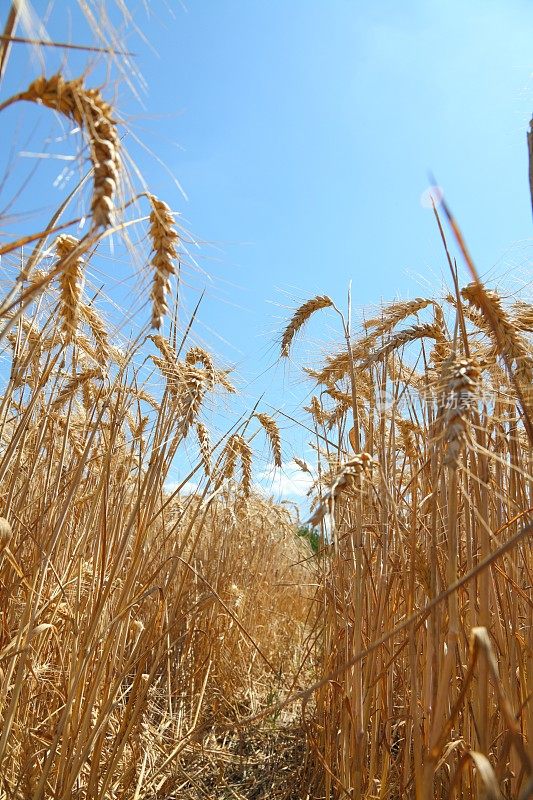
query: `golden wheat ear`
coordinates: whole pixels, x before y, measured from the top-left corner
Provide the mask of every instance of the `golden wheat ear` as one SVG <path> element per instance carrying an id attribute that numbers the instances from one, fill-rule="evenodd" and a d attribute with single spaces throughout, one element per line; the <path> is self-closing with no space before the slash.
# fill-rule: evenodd
<path id="1" fill-rule="evenodd" d="M 196 430 L 202 462 L 206 476 L 210 476 L 211 472 L 211 447 L 209 433 L 207 428 L 203 423 L 197 422 L 196 425 Z"/>
<path id="2" fill-rule="evenodd" d="M 363 326 L 367 332 L 372 331 L 368 335 L 372 338 L 377 338 L 386 333 L 388 334 L 394 327 L 408 317 L 416 314 L 434 302 L 432 299 L 418 297 L 409 301 L 399 301 L 391 304 L 384 308 L 380 316 L 367 320 Z"/>
<path id="3" fill-rule="evenodd" d="M 56 241 L 56 250 L 63 266 L 59 277 L 60 289 L 60 307 L 59 312 L 61 318 L 65 344 L 69 344 L 76 336 L 83 290 L 84 275 L 81 257 L 75 253 L 79 243 L 75 237 L 67 235 L 60 235 Z"/>
<path id="4" fill-rule="evenodd" d="M 297 309 L 283 333 L 281 345 L 281 357 L 289 357 L 290 348 L 295 335 L 315 312 L 321 309 L 333 306 L 333 301 L 329 297 L 324 295 L 315 297 L 305 303 Z"/>
<path id="5" fill-rule="evenodd" d="M 443 463 L 453 469 L 457 469 L 461 452 L 467 438 L 467 420 L 474 400 L 480 377 L 479 366 L 471 359 L 461 359 L 445 365 L 443 393 L 447 399 L 447 406 L 444 416 L 444 435 L 445 451 Z"/>
<path id="6" fill-rule="evenodd" d="M 102 97 L 98 89 L 86 89 L 83 84 L 83 77 L 67 82 L 59 73 L 48 79 L 42 76 L 31 83 L 27 90 L 14 97 L 11 101 L 22 100 L 37 103 L 59 112 L 75 122 L 84 132 L 88 140 L 93 171 L 93 192 L 91 202 L 92 219 L 95 227 L 109 227 L 112 223 L 115 196 L 121 170 L 120 143 L 117 127 L 112 115 L 112 108 Z"/>
<path id="7" fill-rule="evenodd" d="M 413 341 L 428 337 L 436 340 L 437 342 L 442 341 L 443 336 L 442 331 L 438 325 L 433 323 L 426 323 L 419 325 L 414 325 L 395 334 L 380 348 L 371 354 L 363 366 L 367 367 L 376 362 L 383 360 L 394 351 Z"/>
<path id="8" fill-rule="evenodd" d="M 154 271 L 152 287 L 150 296 L 152 301 L 152 313 L 151 326 L 158 331 L 161 327 L 163 319 L 168 312 L 167 296 L 170 289 L 171 276 L 178 274 L 174 261 L 178 256 L 177 248 L 179 241 L 179 237 L 175 229 L 173 216 L 168 205 L 153 195 L 148 195 L 151 205 L 149 236 L 152 242 L 153 252 L 151 263 Z"/>
<path id="9" fill-rule="evenodd" d="M 268 438 L 271 448 L 275 467 L 282 467 L 281 439 L 279 429 L 274 419 L 264 413 L 257 413 L 255 416 L 261 424 Z"/>
<path id="10" fill-rule="evenodd" d="M 247 441 L 239 434 L 235 433 L 230 436 L 226 444 L 222 454 L 223 461 L 222 476 L 223 479 L 231 479 L 234 475 L 238 457 L 240 457 L 241 463 L 241 487 L 245 498 L 249 497 L 251 493 L 252 479 L 252 451 Z"/>
<path id="11" fill-rule="evenodd" d="M 304 460 L 294 456 L 293 460 L 300 469 L 302 471 L 306 473 L 311 474 L 311 470 L 308 465 Z"/>
<path id="12" fill-rule="evenodd" d="M 252 482 L 252 451 L 250 446 L 242 436 L 240 439 L 240 453 L 241 463 L 242 479 L 241 484 L 244 497 L 247 498 L 251 496 Z"/>
<path id="13" fill-rule="evenodd" d="M 96 356 L 104 366 L 107 365 L 110 355 L 112 349 L 109 340 L 108 332 L 104 322 L 92 304 L 82 304 L 80 311 L 81 316 L 85 322 L 89 325 L 92 335 L 96 344 Z"/>
<path id="14" fill-rule="evenodd" d="M 205 350 L 199 347 L 192 347 L 187 353 L 185 357 L 185 363 L 190 366 L 201 364 L 205 371 L 206 379 L 209 388 L 211 388 L 215 385 L 216 379 L 216 373 L 211 355 Z"/>

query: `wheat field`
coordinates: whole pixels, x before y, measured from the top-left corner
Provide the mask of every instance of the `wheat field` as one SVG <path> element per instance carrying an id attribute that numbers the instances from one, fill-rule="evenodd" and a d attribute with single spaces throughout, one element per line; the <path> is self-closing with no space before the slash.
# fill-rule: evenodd
<path id="1" fill-rule="evenodd" d="M 137 181 L 122 139 L 123 122 L 105 87 L 58 73 L 42 75 L 0 102 L 1 118 L 30 103 L 76 130 L 84 173 L 43 229 L 20 231 L 2 219 L 2 297 L 0 303 L 0 799 L 167 800 L 182 798 L 317 800 L 431 800 L 533 797 L 533 448 L 533 306 L 483 285 L 456 221 L 446 205 L 434 206 L 435 230 L 449 262 L 449 292 L 382 305 L 353 325 L 350 295 L 346 308 L 324 293 L 300 304 L 279 333 L 279 360 L 292 358 L 310 317 L 325 315 L 338 331 L 338 343 L 301 373 L 312 397 L 297 419 L 308 430 L 314 462 L 295 461 L 310 478 L 310 518 L 303 526 L 289 505 L 265 498 L 253 481 L 258 442 L 267 447 L 272 466 L 283 466 L 283 443 L 276 414 L 259 404 L 218 435 L 214 409 L 222 401 L 231 409 L 238 377 L 190 335 L 196 314 L 182 315 L 180 282 L 187 257 L 186 236 L 171 206 Z M 111 235 L 130 275 L 141 275 L 145 301 L 109 314 L 100 253 Z M 9 14 L 1 45 L 0 76 L 6 65 L 13 20 Z M 462 286 L 452 252 L 461 259 L 471 279 Z M 187 461 L 179 481 L 173 483 L 174 465 Z"/>

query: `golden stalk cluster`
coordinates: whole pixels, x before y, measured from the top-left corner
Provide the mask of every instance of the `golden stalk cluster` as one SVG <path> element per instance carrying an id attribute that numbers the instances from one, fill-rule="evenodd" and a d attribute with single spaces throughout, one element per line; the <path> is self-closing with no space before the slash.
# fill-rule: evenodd
<path id="1" fill-rule="evenodd" d="M 206 348 L 185 346 L 189 330 L 180 331 L 175 313 L 170 339 L 159 333 L 169 305 L 172 278 L 178 276 L 179 238 L 169 206 L 151 194 L 146 261 L 153 269 L 151 336 L 141 335 L 117 348 L 124 321 L 117 309 L 104 316 L 102 307 L 113 308 L 101 286 L 89 300 L 84 291 L 101 280 L 100 241 L 112 232 L 131 245 L 124 231 L 144 222 L 127 216 L 146 191 L 117 203 L 124 165 L 115 114 L 97 90 L 58 75 L 39 79 L 0 105 L 0 111 L 22 100 L 51 108 L 79 126 L 88 145 L 93 180 L 90 231 L 78 239 L 68 231 L 75 224 L 64 222 L 83 180 L 40 233 L 15 238 L 2 247 L 2 254 L 21 252 L 21 265 L 0 306 L 3 363 L 0 405 L 0 798 L 118 798 L 209 795 L 214 773 L 231 795 L 236 762 L 252 793 L 258 781 L 249 778 L 253 757 L 242 758 L 240 737 L 234 727 L 297 681 L 313 608 L 311 551 L 295 534 L 296 520 L 287 510 L 253 491 L 251 439 L 264 431 L 276 466 L 281 466 L 281 439 L 275 419 L 258 411 L 256 432 L 245 436 L 248 425 L 212 444 L 209 432 L 219 389 L 235 394 L 229 370 L 220 368 Z M 301 732 L 298 721 L 289 714 L 283 738 L 293 761 L 300 758 Z M 248 734 L 262 749 L 270 746 L 269 726 L 255 725 Z M 272 768 L 268 787 L 289 788 L 288 772 Z M 199 762 L 200 753 L 213 752 L 211 776 Z M 221 746 L 215 740 L 218 725 L 230 732 Z M 241 468 L 240 482 L 231 480 L 238 460 Z"/>
<path id="2" fill-rule="evenodd" d="M 321 678 L 315 685 L 316 718 L 311 736 L 313 753 L 323 769 L 315 791 L 323 798 L 412 798 L 416 800 L 527 797 L 532 783 L 533 704 L 533 664 L 529 632 L 533 622 L 531 530 L 533 522 L 533 460 L 527 422 L 533 412 L 527 378 L 533 352 L 529 322 L 532 307 L 525 302 L 508 307 L 499 295 L 476 282 L 442 301 L 422 299 L 393 304 L 367 323 L 344 351 L 325 357 L 323 365 L 305 370 L 318 386 L 308 409 L 316 436 L 317 463 L 311 492 L 314 511 L 308 523 L 320 529 Z M 355 449 L 357 423 L 364 452 Z M 395 328 L 414 315 L 415 321 L 399 331 Z"/>
<path id="3" fill-rule="evenodd" d="M 167 379 L 168 395 L 151 396 L 142 385 L 142 369 L 130 355 L 117 361 L 108 347 L 106 363 L 92 364 L 79 343 L 88 327 L 97 351 L 110 337 L 98 309 L 75 298 L 78 317 L 67 330 L 63 319 L 73 308 L 69 302 L 56 322 L 56 295 L 44 295 L 33 318 L 21 317 L 5 352 L 12 360 L 0 408 L 0 641 L 1 793 L 22 797 L 129 796 L 184 790 L 191 793 L 206 769 L 198 770 L 198 751 L 210 741 L 213 720 L 230 728 L 268 702 L 272 692 L 292 685 L 306 642 L 306 620 L 312 608 L 312 595 L 300 588 L 313 581 L 308 548 L 294 535 L 294 520 L 287 511 L 252 492 L 252 448 L 242 433 L 233 434 L 216 455 L 201 415 L 206 394 L 227 379 L 207 351 L 192 347 L 180 361 L 171 342 L 153 335 Z M 200 451 L 192 474 L 204 484 L 197 494 L 170 494 L 167 485 L 178 450 L 184 458 L 185 439 L 194 426 Z M 277 464 L 281 458 L 280 434 L 273 418 L 259 411 L 257 420 L 266 432 Z M 213 769 L 221 778 L 232 747 L 237 754 L 239 737 L 234 735 L 215 759 Z M 242 467 L 239 487 L 230 482 L 238 458 Z M 286 730 L 285 745 L 296 753 L 296 734 Z M 269 784 L 288 785 L 282 773 Z M 174 767 L 176 746 L 180 748 L 180 769 Z M 50 336 L 55 321 L 63 334 Z M 252 734 L 264 745 L 262 728 Z M 250 679 L 259 687 L 250 697 Z"/>

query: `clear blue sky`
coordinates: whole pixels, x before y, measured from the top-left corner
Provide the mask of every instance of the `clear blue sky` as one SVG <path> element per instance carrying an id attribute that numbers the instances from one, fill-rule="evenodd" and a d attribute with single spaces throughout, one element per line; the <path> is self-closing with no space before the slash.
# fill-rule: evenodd
<path id="1" fill-rule="evenodd" d="M 317 293 L 327 293 L 342 303 L 351 279 L 355 307 L 437 291 L 448 274 L 431 212 L 422 207 L 419 198 L 428 185 L 427 170 L 434 171 L 464 231 L 481 273 L 492 282 L 526 292 L 532 276 L 531 215 L 527 176 L 526 130 L 533 110 L 533 4 L 528 0 L 429 0 L 367 3 L 360 0 L 159 0 L 127 4 L 139 28 L 152 44 L 152 50 L 133 32 L 127 39 L 148 86 L 141 108 L 126 88 L 119 90 L 119 104 L 135 133 L 146 142 L 182 184 L 188 199 L 182 198 L 168 174 L 130 139 L 130 147 L 153 192 L 183 213 L 189 226 L 206 244 L 197 254 L 201 266 L 212 274 L 197 333 L 239 368 L 246 403 L 266 389 L 271 403 L 290 410 L 306 390 L 299 382 L 297 366 L 276 366 L 275 340 L 291 307 Z M 93 40 L 73 1 L 56 2 L 46 27 L 51 36 L 78 42 Z M 21 45 L 16 46 L 9 67 L 5 87 L 24 85 L 37 71 Z M 312 345 L 335 339 L 334 319 L 313 322 L 308 335 Z M 199 273 L 188 281 L 197 290 L 207 282 Z M 288 431 L 287 459 L 298 436 Z M 49 2 L 38 0 L 33 7 L 43 13 Z M 296 351 L 305 360 L 310 344 Z M 0 138 L 10 137 L 14 131 L 1 129 Z"/>

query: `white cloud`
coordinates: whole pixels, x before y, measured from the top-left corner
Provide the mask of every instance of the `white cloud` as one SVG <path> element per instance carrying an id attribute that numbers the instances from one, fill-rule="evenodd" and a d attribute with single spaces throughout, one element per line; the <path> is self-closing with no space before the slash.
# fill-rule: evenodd
<path id="1" fill-rule="evenodd" d="M 299 466 L 293 461 L 289 461 L 278 468 L 271 466 L 258 472 L 254 477 L 254 490 L 266 496 L 272 496 L 276 500 L 291 499 L 297 502 L 305 500 L 313 479 L 311 475 L 301 470 Z M 180 488 L 180 495 L 183 496 L 198 493 L 200 485 L 192 481 L 188 481 Z M 164 490 L 169 494 L 173 493 L 180 485 L 180 480 L 170 480 L 165 483 Z"/>
<path id="2" fill-rule="evenodd" d="M 303 472 L 294 461 L 290 461 L 277 468 L 272 467 L 262 471 L 257 476 L 257 489 L 263 493 L 276 497 L 289 498 L 305 498 L 313 480 L 311 474 Z"/>
<path id="3" fill-rule="evenodd" d="M 181 487 L 180 492 L 181 495 L 185 495 L 194 494 L 198 492 L 198 484 L 191 481 L 188 481 Z M 164 486 L 164 490 L 169 494 L 173 493 L 180 485 L 181 481 L 167 481 Z"/>

